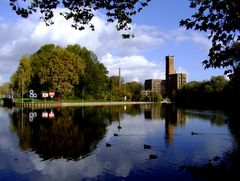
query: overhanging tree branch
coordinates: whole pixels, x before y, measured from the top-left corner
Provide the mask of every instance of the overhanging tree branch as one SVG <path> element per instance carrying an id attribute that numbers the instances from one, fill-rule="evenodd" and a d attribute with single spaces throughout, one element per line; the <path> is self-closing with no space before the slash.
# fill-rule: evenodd
<path id="1" fill-rule="evenodd" d="M 60 0 L 33 0 L 29 1 L 23 0 L 8 0 L 10 1 L 10 5 L 15 12 L 21 17 L 26 18 L 30 15 L 34 13 L 39 9 L 41 14 L 41 18 L 47 25 L 51 25 L 54 23 L 52 19 L 55 16 L 53 11 L 59 7 L 62 7 L 68 10 L 59 13 L 67 20 L 72 19 L 73 21 L 72 25 L 75 29 L 82 30 L 84 29 L 87 24 L 91 30 L 95 30 L 94 24 L 91 23 L 91 21 L 94 16 L 94 11 L 102 9 L 107 17 L 107 22 L 113 23 L 112 22 L 116 21 L 117 25 L 116 26 L 117 31 L 123 30 L 127 32 L 131 29 L 130 25 L 132 22 L 132 16 L 136 14 L 142 10 L 152 0 Z M 129 32 L 122 35 L 123 38 L 128 38 L 132 36 Z M 21 2 L 21 6 L 19 2 L 19 1 Z"/>
<path id="2" fill-rule="evenodd" d="M 225 73 L 230 76 L 236 73 L 239 68 L 235 68 L 240 66 L 238 62 L 239 62 L 239 53 L 236 53 L 236 48 L 238 48 L 237 52 L 240 52 L 239 46 L 240 42 L 240 0 L 190 0 L 190 8 L 196 9 L 196 13 L 189 18 L 180 21 L 180 26 L 183 26 L 187 29 L 192 29 L 205 32 L 209 34 L 208 39 L 210 39 L 212 43 L 212 46 L 209 51 L 208 57 L 209 58 L 203 61 L 203 65 L 207 68 L 223 68 L 226 70 Z"/>

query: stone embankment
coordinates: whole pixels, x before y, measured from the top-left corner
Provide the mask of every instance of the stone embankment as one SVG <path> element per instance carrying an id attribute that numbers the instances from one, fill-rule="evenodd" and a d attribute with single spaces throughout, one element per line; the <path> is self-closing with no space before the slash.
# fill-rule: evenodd
<path id="1" fill-rule="evenodd" d="M 149 104 L 152 102 L 45 102 L 47 103 L 41 102 L 42 103 L 36 102 L 16 102 L 15 105 L 17 107 L 40 107 L 38 108 L 45 107 L 56 107 L 73 106 L 101 106 L 118 105 L 125 105 L 142 104 Z"/>

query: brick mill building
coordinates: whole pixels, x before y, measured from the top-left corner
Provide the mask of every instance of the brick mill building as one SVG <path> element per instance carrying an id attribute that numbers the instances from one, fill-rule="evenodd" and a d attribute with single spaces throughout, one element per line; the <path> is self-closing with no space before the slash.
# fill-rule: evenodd
<path id="1" fill-rule="evenodd" d="M 162 95 L 163 97 L 167 97 L 171 98 L 175 97 L 177 92 L 182 86 L 186 84 L 186 78 L 187 80 L 186 74 L 180 73 L 176 73 L 174 66 L 174 56 L 167 56 L 165 57 L 166 61 L 166 78 L 165 80 L 157 79 L 149 79 L 145 80 L 144 85 L 145 90 L 141 92 L 141 94 L 146 96 L 153 92 L 157 93 L 158 95 Z"/>

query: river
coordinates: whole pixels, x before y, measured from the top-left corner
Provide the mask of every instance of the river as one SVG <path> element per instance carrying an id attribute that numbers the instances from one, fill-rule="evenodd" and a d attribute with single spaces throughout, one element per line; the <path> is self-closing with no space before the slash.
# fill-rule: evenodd
<path id="1" fill-rule="evenodd" d="M 33 108 L 6 108 L 0 107 L 0 180 L 59 180 L 150 180 L 183 180 L 187 181 L 198 180 L 204 180 L 240 178 L 240 121 L 238 112 L 209 109 L 195 109 L 183 108 L 174 104 L 150 104 L 144 105 L 99 106 L 77 107 L 64 107 L 37 109 Z"/>

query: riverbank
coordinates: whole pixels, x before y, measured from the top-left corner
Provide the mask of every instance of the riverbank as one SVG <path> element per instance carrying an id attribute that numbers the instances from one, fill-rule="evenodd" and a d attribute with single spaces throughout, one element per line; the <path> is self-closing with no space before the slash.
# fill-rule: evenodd
<path id="1" fill-rule="evenodd" d="M 102 106 L 119 105 L 126 105 L 143 104 L 150 104 L 153 102 L 45 102 L 47 103 L 43 102 L 15 102 L 15 106 L 18 107 L 60 107 L 77 106 Z"/>

